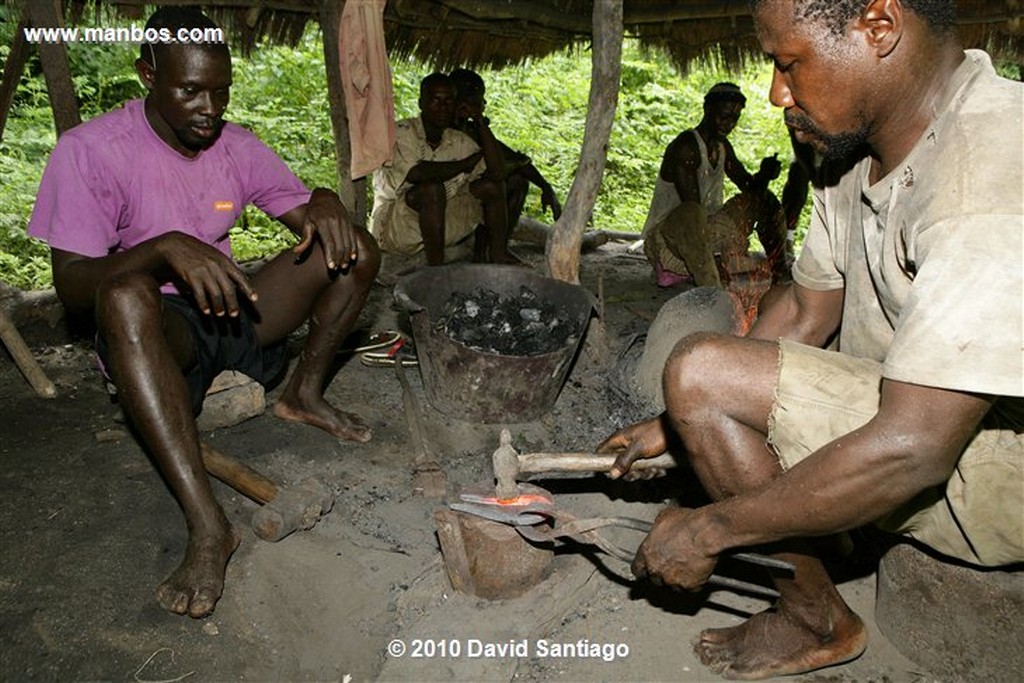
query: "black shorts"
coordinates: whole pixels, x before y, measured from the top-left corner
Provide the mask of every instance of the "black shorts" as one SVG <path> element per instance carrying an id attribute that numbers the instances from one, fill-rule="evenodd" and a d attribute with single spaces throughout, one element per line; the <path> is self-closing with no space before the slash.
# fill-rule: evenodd
<path id="1" fill-rule="evenodd" d="M 266 386 L 279 378 L 286 365 L 286 340 L 264 348 L 260 346 L 251 315 L 243 305 L 237 317 L 218 317 L 202 314 L 191 300 L 172 294 L 163 294 L 164 312 L 173 312 L 185 320 L 191 332 L 195 347 L 196 365 L 184 373 L 188 385 L 194 416 L 201 412 L 204 398 L 215 377 L 225 370 L 239 371 Z M 107 342 L 97 333 L 96 350 L 104 368 L 109 367 Z"/>

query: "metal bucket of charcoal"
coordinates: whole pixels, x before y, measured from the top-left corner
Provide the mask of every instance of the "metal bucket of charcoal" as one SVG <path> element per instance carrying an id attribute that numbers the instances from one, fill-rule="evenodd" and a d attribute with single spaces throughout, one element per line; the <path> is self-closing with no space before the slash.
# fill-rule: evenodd
<path id="1" fill-rule="evenodd" d="M 594 305 L 590 293 L 581 287 L 540 275 L 518 266 L 456 264 L 422 269 L 402 278 L 395 286 L 394 298 L 409 314 L 427 400 L 440 412 L 466 420 L 482 422 L 529 422 L 540 418 L 554 406 L 586 329 Z"/>

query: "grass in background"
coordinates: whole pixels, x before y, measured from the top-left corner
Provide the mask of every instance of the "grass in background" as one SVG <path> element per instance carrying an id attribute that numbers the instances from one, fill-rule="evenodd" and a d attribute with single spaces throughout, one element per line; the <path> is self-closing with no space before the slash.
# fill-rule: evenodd
<path id="1" fill-rule="evenodd" d="M 679 131 L 695 126 L 701 117 L 703 93 L 718 80 L 736 81 L 749 98 L 745 112 L 731 138 L 739 159 L 753 172 L 762 157 L 777 152 L 785 167 L 792 156 L 780 112 L 769 105 L 767 95 L 771 73 L 767 62 L 752 64 L 738 73 L 730 73 L 719 64 L 697 65 L 684 77 L 660 54 L 647 53 L 628 40 L 623 55 L 621 88 L 605 174 L 592 219 L 593 227 L 638 233 L 644 221 L 664 147 Z M 234 57 L 234 85 L 227 118 L 251 129 L 278 153 L 309 186 L 336 186 L 333 144 L 319 30 L 314 25 L 296 48 L 262 47 L 249 58 Z M 529 154 L 565 202 L 577 164 L 585 122 L 590 72 L 590 53 L 575 51 L 501 70 L 480 70 L 487 84 L 488 113 L 495 133 L 508 145 Z M 24 234 L 46 159 L 56 139 L 38 58 L 32 57 L 21 82 L 0 150 L 0 280 L 24 289 L 47 287 L 51 282 L 47 247 Z M 84 121 L 144 93 L 134 73 L 137 46 L 70 44 L 69 57 Z M 250 206 L 231 237 L 239 259 L 247 260 L 275 253 L 295 243 L 293 237 L 280 225 Z M 392 64 L 397 118 L 417 115 L 418 82 L 432 68 L 414 60 L 395 59 Z M 5 61 L 14 24 L 1 15 L 11 9 L 0 6 L 0 61 Z M 539 194 L 534 188 L 527 202 L 526 212 L 541 219 Z M 784 175 L 775 184 L 780 193 Z M 727 182 L 727 196 L 736 190 Z"/>

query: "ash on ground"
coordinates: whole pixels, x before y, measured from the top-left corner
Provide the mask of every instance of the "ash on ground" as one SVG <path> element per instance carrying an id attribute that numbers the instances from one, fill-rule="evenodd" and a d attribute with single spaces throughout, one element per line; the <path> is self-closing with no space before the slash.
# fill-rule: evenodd
<path id="1" fill-rule="evenodd" d="M 559 351 L 575 341 L 569 313 L 565 308 L 541 301 L 533 291 L 523 286 L 516 296 L 502 296 L 489 289 L 477 288 L 469 292 L 453 292 L 445 303 L 441 314 L 434 329 L 475 350 L 509 356 L 533 356 Z"/>

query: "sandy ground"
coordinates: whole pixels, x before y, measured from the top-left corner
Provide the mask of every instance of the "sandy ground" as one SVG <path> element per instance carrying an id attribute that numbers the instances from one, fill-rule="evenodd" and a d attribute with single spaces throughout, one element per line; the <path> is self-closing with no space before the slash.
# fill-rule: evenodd
<path id="1" fill-rule="evenodd" d="M 341 364 L 327 397 L 363 415 L 375 431 L 373 442 L 363 445 L 340 442 L 312 428 L 280 421 L 269 414 L 202 436 L 215 446 L 284 483 L 316 475 L 337 493 L 335 508 L 316 527 L 272 544 L 258 539 L 248 526 L 256 504 L 218 483 L 215 491 L 244 538 L 228 569 L 226 591 L 213 616 L 200 621 L 174 616 L 159 609 L 152 590 L 177 564 L 187 536 L 177 504 L 120 417 L 94 369 L 88 343 L 33 347 L 60 392 L 56 400 L 37 399 L 7 357 L 0 357 L 0 517 L 0 669 L 5 680 L 114 680 L 463 681 L 562 680 L 715 681 L 692 654 L 690 643 L 702 628 L 734 624 L 768 605 L 765 600 L 719 590 L 694 596 L 633 583 L 625 562 L 569 546 L 556 554 L 552 576 L 519 598 L 493 602 L 452 591 L 440 553 L 432 514 L 446 502 L 417 495 L 412 482 L 413 449 L 403 415 L 401 387 L 392 368 L 368 368 L 351 358 Z M 582 351 L 552 412 L 539 421 L 523 424 L 471 424 L 444 415 L 427 405 L 418 372 L 407 373 L 425 416 L 428 452 L 442 465 L 450 496 L 462 486 L 491 479 L 490 458 L 502 426 L 510 427 L 518 450 L 590 450 L 629 416 L 608 388 L 608 371 L 592 347 Z M 580 277 L 593 292 L 603 280 L 608 349 L 616 353 L 633 333 L 645 330 L 663 301 L 676 292 L 656 290 L 646 264 L 613 245 L 583 257 Z M 941 681 L 904 657 L 879 633 L 873 622 L 875 574 L 871 566 L 849 568 L 839 590 L 872 628 L 869 652 L 852 663 L 795 678 L 800 681 Z M 652 520 L 664 503 L 687 489 L 683 469 L 673 477 L 646 483 L 613 483 L 602 477 L 544 482 L 564 508 L 576 514 L 621 514 Z M 359 325 L 375 331 L 406 323 L 386 288 L 376 286 Z M 581 641 L 601 646 L 598 657 L 558 656 L 560 646 Z M 608 533 L 622 547 L 636 547 L 642 538 L 635 532 Z M 539 262 L 540 252 L 524 251 L 525 257 Z"/>

